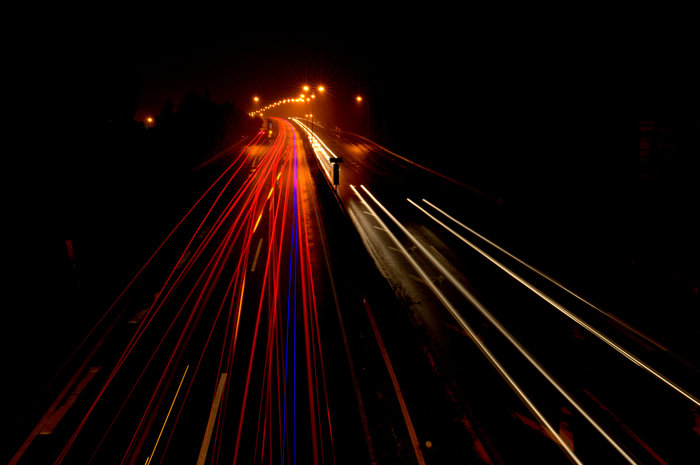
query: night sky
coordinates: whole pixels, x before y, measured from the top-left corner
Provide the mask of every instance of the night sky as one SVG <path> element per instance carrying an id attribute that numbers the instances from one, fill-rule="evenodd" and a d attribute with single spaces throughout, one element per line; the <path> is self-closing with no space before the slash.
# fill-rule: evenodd
<path id="1" fill-rule="evenodd" d="M 194 7 L 170 8 L 124 6 L 89 10 L 64 8 L 46 12 L 17 40 L 21 85 L 60 113 L 74 118 L 91 119 L 113 100 L 135 93 L 140 96 L 137 118 L 159 111 L 167 97 L 176 103 L 189 91 L 209 92 L 214 101 L 232 101 L 241 108 L 247 108 L 254 94 L 270 100 L 296 95 L 299 85 L 313 80 L 349 94 L 367 92 L 394 109 L 392 118 L 408 113 L 412 115 L 483 115 L 508 118 L 562 112 L 569 116 L 595 116 L 612 112 L 637 115 L 688 112 L 699 103 L 695 60 L 698 38 L 680 23 L 683 14 L 648 24 L 627 19 L 627 23 L 592 12 L 543 17 L 538 11 L 510 12 L 508 16 L 473 10 L 461 13 L 437 6 L 390 8 L 358 4 L 330 10 L 328 5 L 276 7 L 266 4 L 250 4 L 221 8 Z"/>

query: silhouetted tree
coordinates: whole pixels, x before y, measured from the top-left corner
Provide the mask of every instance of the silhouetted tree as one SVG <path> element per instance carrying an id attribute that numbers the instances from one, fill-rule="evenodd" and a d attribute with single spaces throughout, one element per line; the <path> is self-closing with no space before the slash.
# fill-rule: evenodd
<path id="1" fill-rule="evenodd" d="M 160 113 L 156 118 L 156 128 L 163 130 L 169 128 L 174 124 L 175 118 L 174 106 L 171 98 L 168 98 L 166 101 L 164 106 Z"/>

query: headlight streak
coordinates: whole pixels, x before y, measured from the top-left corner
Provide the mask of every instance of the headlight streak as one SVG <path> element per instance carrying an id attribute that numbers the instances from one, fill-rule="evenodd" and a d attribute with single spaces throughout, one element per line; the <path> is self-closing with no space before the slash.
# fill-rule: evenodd
<path id="1" fill-rule="evenodd" d="M 571 448 L 560 436 L 530 399 L 495 357 L 453 305 L 432 281 L 430 277 L 408 252 L 403 245 L 389 229 L 357 190 L 353 184 L 350 187 L 362 203 L 374 216 L 377 221 L 385 230 L 388 235 L 422 278 L 426 284 L 447 309 L 460 326 L 467 334 L 477 347 L 525 405 L 533 415 L 540 423 L 553 441 L 561 448 L 571 461 L 578 464 L 582 463 Z M 379 205 L 369 191 L 362 184 L 360 187 Z"/>
<path id="2" fill-rule="evenodd" d="M 293 121 L 299 125 L 306 133 L 311 143 L 312 149 L 321 167 L 324 171 L 328 180 L 331 181 L 332 177 L 328 169 L 330 162 L 330 158 L 335 158 L 336 156 L 326 145 L 322 140 L 312 133 L 310 129 L 298 119 L 293 118 Z M 325 158 L 325 162 L 323 161 L 321 157 Z"/>
<path id="3" fill-rule="evenodd" d="M 552 277 L 525 262 L 490 240 L 469 227 L 455 218 L 426 199 L 422 199 L 422 201 L 461 227 L 465 229 L 498 250 L 519 263 L 542 277 L 577 299 L 605 316 L 626 329 L 632 332 L 663 351 L 670 353 L 675 356 L 669 349 L 640 331 L 623 320 L 597 306 L 568 288 Z"/>
<path id="4" fill-rule="evenodd" d="M 700 401 L 693 395 L 644 362 L 611 339 L 576 315 L 514 272 L 505 266 L 471 242 L 466 239 L 444 223 L 423 209 L 413 202 L 409 200 L 412 204 L 455 236 L 487 259 L 538 296 L 612 348 L 633 363 L 654 376 L 698 406 L 700 406 Z"/>
<path id="5" fill-rule="evenodd" d="M 453 285 L 521 354 L 584 418 L 631 464 L 638 463 L 607 433 L 559 383 L 541 364 L 485 307 L 455 276 L 446 269 L 432 253 L 419 241 L 382 205 L 372 196 L 368 193 L 377 204 L 411 240 L 431 262 Z M 406 200 L 428 215 L 424 210 L 410 199 Z"/>

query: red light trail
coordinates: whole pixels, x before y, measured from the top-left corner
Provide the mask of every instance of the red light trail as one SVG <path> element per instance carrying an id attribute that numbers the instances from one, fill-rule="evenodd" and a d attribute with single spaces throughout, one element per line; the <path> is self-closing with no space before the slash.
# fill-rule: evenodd
<path id="1" fill-rule="evenodd" d="M 75 358 L 96 336 L 101 341 L 124 328 L 119 319 L 128 303 L 147 284 L 153 286 L 150 267 L 171 262 L 151 301 L 85 409 L 54 463 L 60 465 L 79 450 L 92 450 L 89 462 L 95 463 L 118 443 L 122 464 L 159 463 L 170 454 L 180 453 L 178 438 L 193 431 L 203 439 L 198 463 L 234 462 L 335 463 L 332 429 L 309 239 L 308 203 L 315 201 L 310 174 L 298 134 L 288 121 L 276 120 L 277 131 L 267 137 L 262 130 L 235 158 L 173 229 L 112 304 L 71 357 Z M 191 425 L 192 418 L 202 419 L 198 406 L 206 403 L 209 395 L 208 421 Z M 95 423 L 106 414 L 110 418 L 101 429 Z M 78 371 L 82 371 L 94 355 L 94 349 Z"/>

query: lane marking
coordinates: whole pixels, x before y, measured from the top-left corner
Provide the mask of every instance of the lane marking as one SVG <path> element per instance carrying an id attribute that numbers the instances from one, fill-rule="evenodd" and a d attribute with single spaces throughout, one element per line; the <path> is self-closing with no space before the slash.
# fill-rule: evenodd
<path id="1" fill-rule="evenodd" d="M 87 385 L 102 367 L 91 367 L 88 372 L 78 384 L 73 391 L 70 396 L 66 399 L 65 403 L 55 410 L 42 426 L 39 432 L 40 435 L 45 435 L 52 434 L 53 430 L 71 407 L 72 407 L 80 393 L 84 390 Z"/>
<path id="2" fill-rule="evenodd" d="M 264 239 L 260 238 L 257 246 L 252 265 L 250 271 L 254 272 L 261 248 L 263 240 Z"/>
<path id="3" fill-rule="evenodd" d="M 222 373 L 220 377 L 208 420 L 201 448 L 198 456 L 197 465 L 203 465 L 206 459 L 214 425 L 220 404 L 227 376 L 227 373 Z"/>

